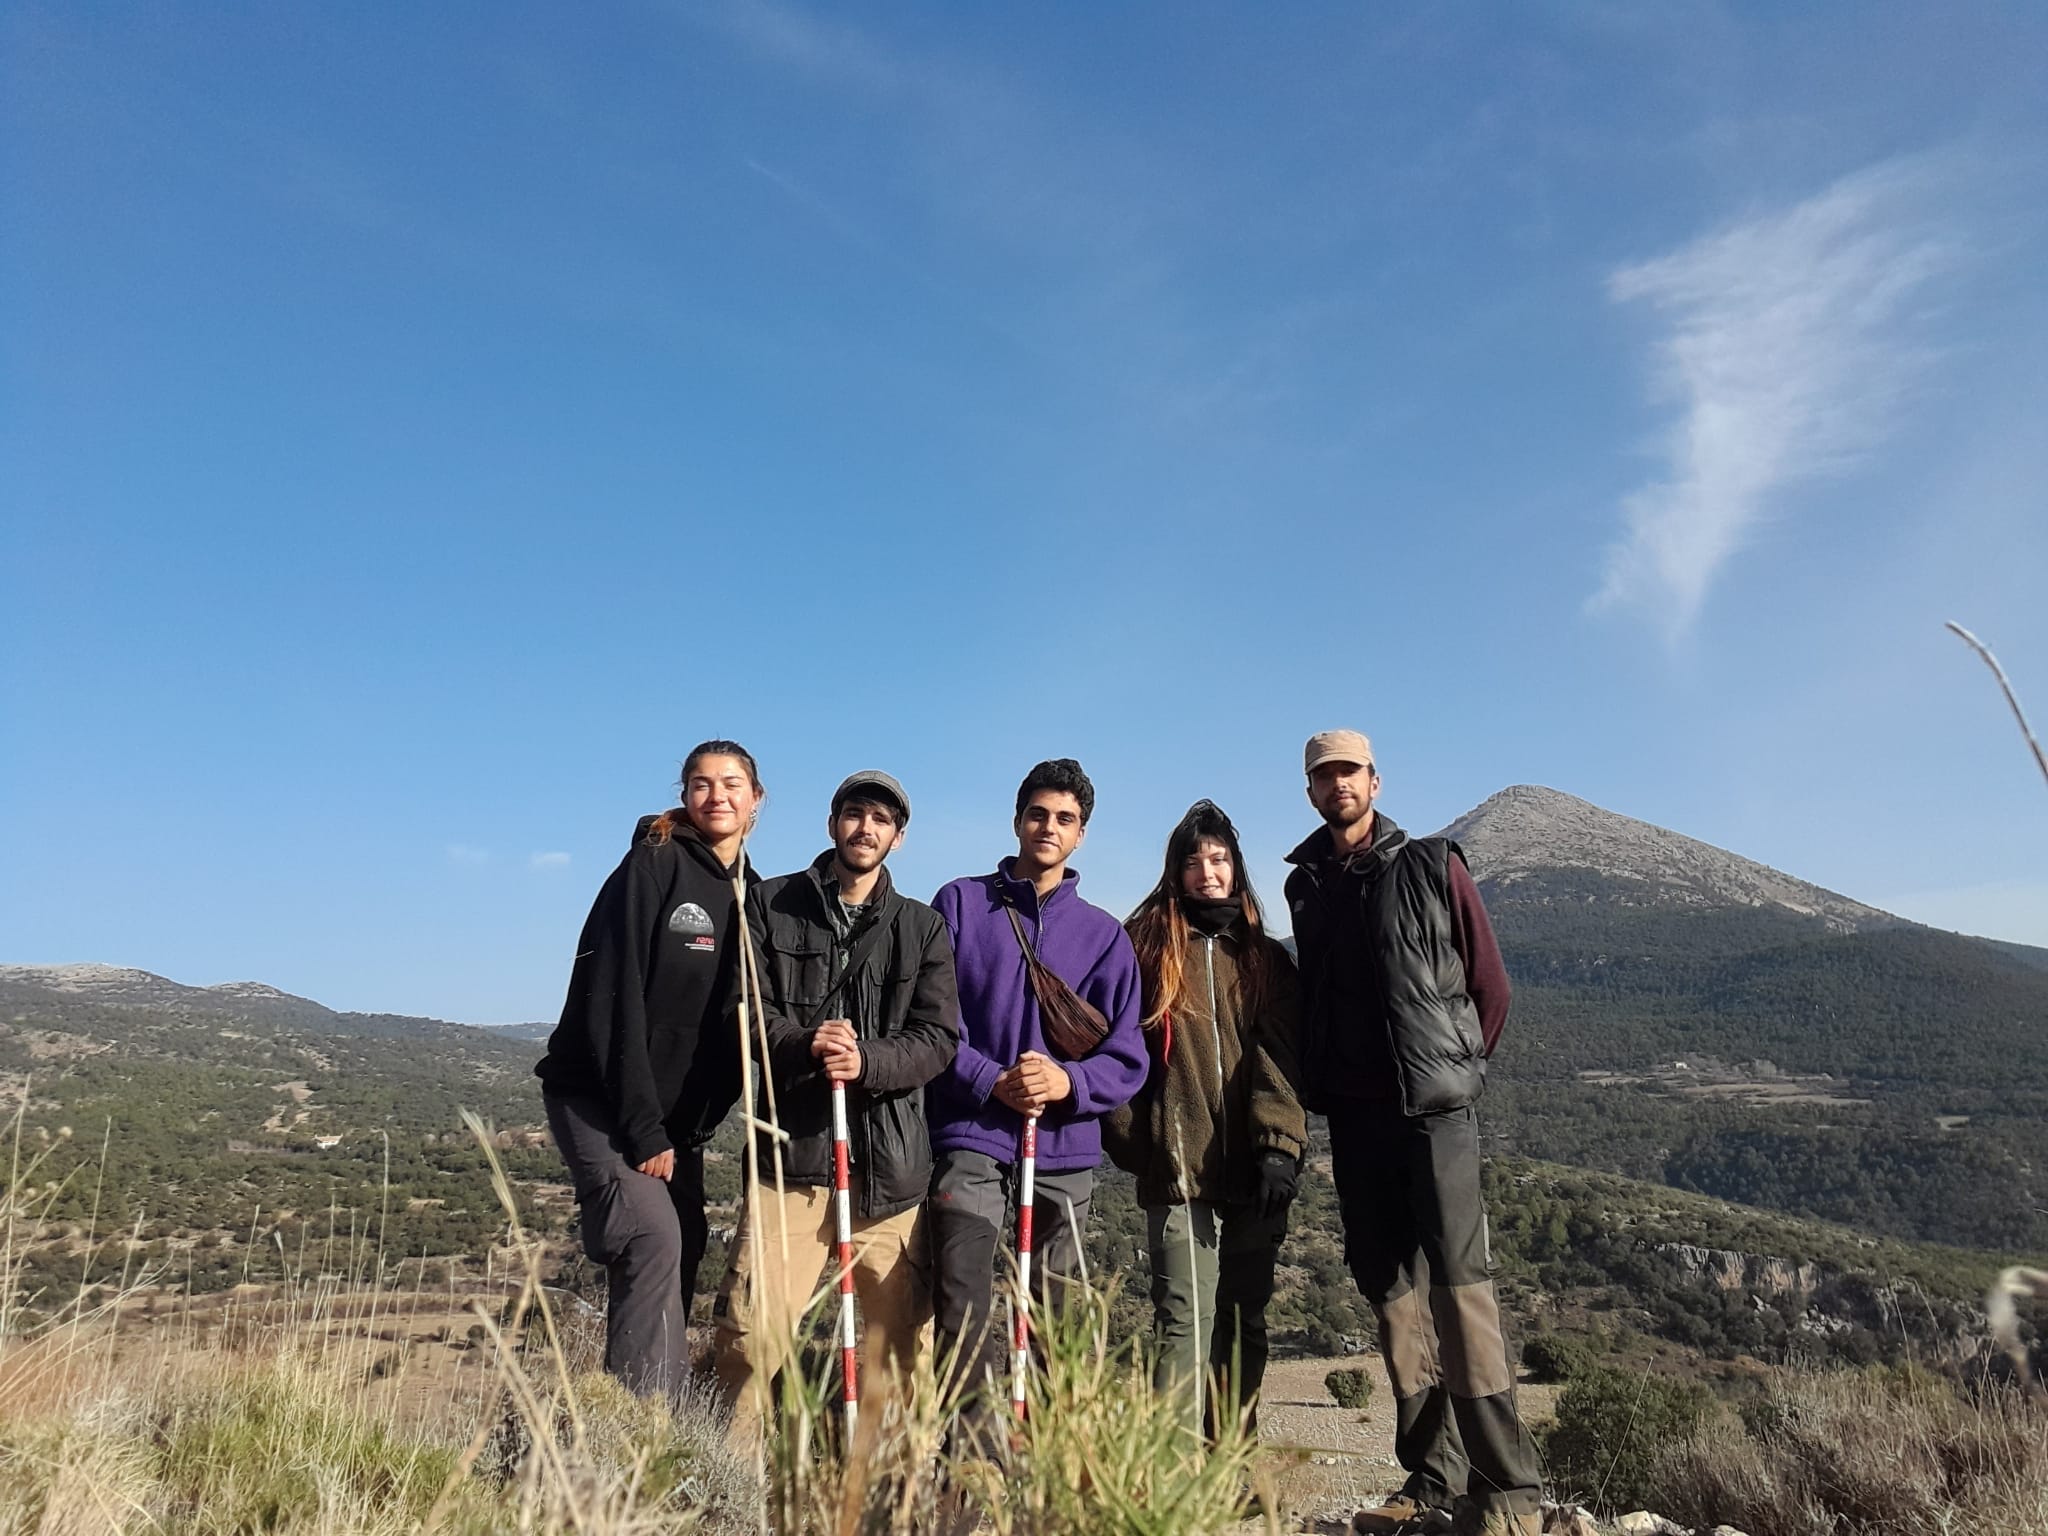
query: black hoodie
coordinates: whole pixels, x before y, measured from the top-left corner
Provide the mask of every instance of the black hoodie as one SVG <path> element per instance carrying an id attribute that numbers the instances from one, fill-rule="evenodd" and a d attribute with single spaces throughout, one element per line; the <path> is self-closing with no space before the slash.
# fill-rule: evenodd
<path id="1" fill-rule="evenodd" d="M 582 931 L 561 1019 L 535 1072 L 549 1091 L 561 1096 L 589 1095 L 607 1103 L 628 1160 L 636 1166 L 666 1150 L 706 1139 L 739 1096 L 740 1078 L 736 1038 L 726 1022 L 736 979 L 739 947 L 733 940 L 734 878 L 688 824 L 679 820 L 668 840 L 656 842 L 647 836 L 654 817 L 641 818 L 632 847 L 599 892 Z M 743 877 L 750 887 L 756 878 L 748 867 Z"/>

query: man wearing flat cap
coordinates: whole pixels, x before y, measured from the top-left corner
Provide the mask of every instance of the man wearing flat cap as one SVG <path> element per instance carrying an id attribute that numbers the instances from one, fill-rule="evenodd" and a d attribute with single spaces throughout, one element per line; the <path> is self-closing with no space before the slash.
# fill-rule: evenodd
<path id="1" fill-rule="evenodd" d="M 833 794 L 827 826 L 832 845 L 806 869 L 762 882 L 747 900 L 747 919 L 759 954 L 764 1016 L 779 1122 L 790 1137 L 782 1152 L 784 1192 L 764 1184 L 759 1207 L 744 1210 L 715 1307 L 718 1379 L 733 1408 L 733 1442 L 751 1447 L 761 1434 L 776 1373 L 794 1366 L 804 1311 L 837 1262 L 831 1096 L 834 1082 L 848 1086 L 854 1283 L 865 1325 L 860 1346 L 861 1394 L 872 1403 L 907 1383 L 931 1308 L 927 1240 L 921 1215 L 932 1166 L 923 1087 L 950 1065 L 959 1043 L 957 992 L 950 936 L 935 910 L 896 891 L 884 862 L 901 845 L 910 816 L 910 798 L 896 778 L 875 770 L 849 775 Z M 761 1275 L 755 1278 L 751 1226 L 759 1222 Z M 772 1167 L 773 1151 L 762 1136 L 759 1166 Z M 882 1423 L 875 1413 L 862 1415 L 862 1428 Z"/>
<path id="2" fill-rule="evenodd" d="M 1413 838 L 1374 808 L 1381 784 L 1370 740 L 1356 731 L 1333 730 L 1311 737 L 1304 751 L 1308 798 L 1325 823 L 1292 852 L 1286 888 L 1298 948 L 1302 1001 L 1300 1053 L 1303 1105 L 1327 1116 L 1348 1265 L 1377 1318 L 1397 1416 L 1395 1450 L 1407 1480 L 1377 1508 L 1358 1512 L 1353 1529 L 1383 1535 L 1438 1529 L 1448 1511 L 1459 1529 L 1489 1536 L 1535 1536 L 1540 1528 L 1540 1478 L 1535 1449 L 1515 1407 L 1514 1380 L 1490 1275 L 1475 1109 L 1509 1006 L 1509 986 L 1497 943 L 1460 848 L 1444 838 Z"/>

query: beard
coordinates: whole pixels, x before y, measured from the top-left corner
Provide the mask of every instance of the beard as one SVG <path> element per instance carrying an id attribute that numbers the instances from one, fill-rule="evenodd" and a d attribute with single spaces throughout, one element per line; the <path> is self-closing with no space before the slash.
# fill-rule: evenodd
<path id="1" fill-rule="evenodd" d="M 1325 821 L 1332 829 L 1346 828 L 1356 825 L 1373 812 L 1373 802 L 1370 797 L 1361 801 L 1343 802 L 1332 802 L 1329 808 L 1320 810 Z"/>
<path id="2" fill-rule="evenodd" d="M 846 844 L 835 848 L 836 858 L 846 868 L 855 874 L 865 874 L 880 866 L 886 856 L 885 851 L 879 846 L 868 846 L 856 844 Z"/>

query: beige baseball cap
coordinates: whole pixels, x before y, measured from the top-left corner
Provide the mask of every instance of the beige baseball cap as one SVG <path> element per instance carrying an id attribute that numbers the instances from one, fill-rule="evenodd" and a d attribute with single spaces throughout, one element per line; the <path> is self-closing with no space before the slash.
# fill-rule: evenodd
<path id="1" fill-rule="evenodd" d="M 1345 762 L 1369 767 L 1374 762 L 1372 745 L 1364 734 L 1355 731 L 1339 729 L 1317 733 L 1307 740 L 1304 756 L 1304 774 L 1312 774 L 1321 765 L 1332 762 Z"/>

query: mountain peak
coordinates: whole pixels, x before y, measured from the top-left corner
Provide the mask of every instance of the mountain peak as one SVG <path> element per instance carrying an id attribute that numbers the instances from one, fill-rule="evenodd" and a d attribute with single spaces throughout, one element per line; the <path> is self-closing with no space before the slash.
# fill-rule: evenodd
<path id="1" fill-rule="evenodd" d="M 1822 920 L 1839 931 L 1899 923 L 1891 915 L 1717 847 L 1544 786 L 1516 784 L 1497 793 L 1444 829 L 1468 854 L 1474 874 L 1491 893 L 1507 893 L 1545 872 L 1563 871 L 1593 875 L 1613 885 L 1615 899 L 1636 905 L 1773 907 Z"/>
<path id="2" fill-rule="evenodd" d="M 0 964 L 0 980 L 25 982 L 58 991 L 88 994 L 169 988 L 176 985 L 165 978 L 140 969 L 99 963 L 54 964 Z"/>
<path id="3" fill-rule="evenodd" d="M 0 984 L 21 984 L 113 1005 L 163 1008 L 184 1007 L 208 1012 L 252 1006 L 326 1014 L 330 1011 L 316 1003 L 260 982 L 244 981 L 192 987 L 142 969 L 98 963 L 50 965 L 28 964 L 0 964 Z"/>

